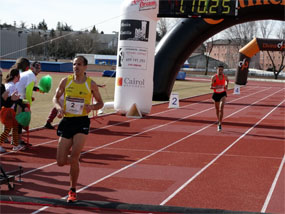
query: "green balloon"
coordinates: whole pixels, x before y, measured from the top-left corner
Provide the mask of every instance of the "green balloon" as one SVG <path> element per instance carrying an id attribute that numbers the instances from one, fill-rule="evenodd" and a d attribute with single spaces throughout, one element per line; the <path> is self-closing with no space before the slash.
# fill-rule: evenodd
<path id="1" fill-rule="evenodd" d="M 39 87 L 40 91 L 47 93 L 50 91 L 52 84 L 52 77 L 49 75 L 45 75 L 47 76 L 43 76 L 40 80 L 39 83 Z"/>
<path id="2" fill-rule="evenodd" d="M 29 125 L 31 118 L 31 112 L 22 112 L 18 114 L 17 113 L 16 118 L 17 122 L 24 127 L 30 126 Z"/>

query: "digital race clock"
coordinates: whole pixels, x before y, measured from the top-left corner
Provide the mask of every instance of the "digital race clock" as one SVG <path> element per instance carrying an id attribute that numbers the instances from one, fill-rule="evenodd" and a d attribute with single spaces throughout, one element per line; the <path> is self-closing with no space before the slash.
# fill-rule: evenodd
<path id="1" fill-rule="evenodd" d="M 158 17 L 175 17 L 179 18 L 194 17 L 207 17 L 212 18 L 216 17 L 237 16 L 237 0 L 159 0 L 159 10 Z"/>

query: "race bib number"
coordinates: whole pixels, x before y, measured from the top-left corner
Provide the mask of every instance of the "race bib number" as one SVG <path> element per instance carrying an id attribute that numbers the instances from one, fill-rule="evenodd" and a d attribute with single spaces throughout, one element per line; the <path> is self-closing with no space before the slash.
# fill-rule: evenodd
<path id="1" fill-rule="evenodd" d="M 66 100 L 66 112 L 69 113 L 73 114 L 80 115 L 83 113 L 84 103 L 84 99 L 80 98 L 75 98 L 67 97 Z"/>
<path id="2" fill-rule="evenodd" d="M 224 88 L 220 88 L 215 90 L 217 91 L 215 92 L 223 92 L 224 90 Z"/>
<path id="3" fill-rule="evenodd" d="M 224 90 L 224 86 L 222 85 L 218 85 L 216 88 L 216 92 L 223 92 Z"/>

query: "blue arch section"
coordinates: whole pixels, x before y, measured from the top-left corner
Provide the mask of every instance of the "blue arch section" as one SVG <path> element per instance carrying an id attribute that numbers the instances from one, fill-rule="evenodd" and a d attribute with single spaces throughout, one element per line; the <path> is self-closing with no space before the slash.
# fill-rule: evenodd
<path id="1" fill-rule="evenodd" d="M 177 75 L 181 67 L 185 61 L 197 47 L 198 47 L 206 40 L 221 31 L 234 25 L 250 21 L 263 20 L 270 19 L 284 21 L 285 13 L 284 4 L 284 0 L 276 1 L 281 4 L 271 4 L 251 6 L 238 9 L 238 16 L 224 19 L 223 21 L 217 24 L 210 24 L 201 18 L 187 18 L 183 19 L 169 32 L 163 38 L 158 45 L 156 49 L 154 71 L 154 79 L 153 101 L 168 101 Z M 259 2 L 271 2 L 268 0 L 259 0 Z M 248 0 L 242 1 L 248 6 Z M 250 2 L 256 2 L 256 0 L 250 0 Z"/>

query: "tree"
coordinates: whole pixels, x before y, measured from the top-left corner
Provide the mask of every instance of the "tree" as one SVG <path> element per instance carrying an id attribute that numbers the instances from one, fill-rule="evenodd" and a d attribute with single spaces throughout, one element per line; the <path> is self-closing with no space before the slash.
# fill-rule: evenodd
<path id="1" fill-rule="evenodd" d="M 60 22 L 59 23 L 58 21 L 56 30 L 61 31 L 73 31 L 72 27 L 68 25 L 67 24 L 67 23 L 64 24 Z"/>
<path id="2" fill-rule="evenodd" d="M 179 19 L 160 18 L 160 19 L 157 23 L 157 39 L 155 40 L 160 41 L 166 34 L 179 20 Z"/>
<path id="3" fill-rule="evenodd" d="M 281 58 L 281 62 L 279 68 L 274 61 L 273 52 L 271 51 L 267 51 L 267 53 L 272 63 L 273 68 L 272 71 L 274 74 L 274 78 L 277 79 L 278 79 L 279 74 L 284 70 L 285 66 L 285 27 L 283 24 L 277 33 L 277 37 L 283 41 L 280 45 L 282 46 L 280 51 L 278 52 L 278 56 L 279 54 Z"/>
<path id="4" fill-rule="evenodd" d="M 44 19 L 43 20 L 43 21 L 38 24 L 38 29 L 40 30 L 44 30 L 44 31 L 48 30 L 48 27 Z"/>
<path id="5" fill-rule="evenodd" d="M 4 28 L 9 29 L 15 29 L 15 27 L 9 24 L 5 23 L 1 24 L 0 25 L 0 29 Z"/>
<path id="6" fill-rule="evenodd" d="M 95 26 L 95 24 L 90 32 L 91 33 L 98 33 L 98 31 Z"/>
<path id="7" fill-rule="evenodd" d="M 55 38 L 56 37 L 56 33 L 54 29 L 51 29 L 49 37 L 51 38 Z"/>
<path id="8" fill-rule="evenodd" d="M 263 51 L 266 52 L 272 64 L 272 67 L 266 70 L 273 72 L 275 80 L 276 78 L 277 80 L 280 73 L 281 73 L 285 66 L 284 61 L 285 55 L 285 51 L 284 49 L 280 51 L 279 52 L 279 53 L 271 51 Z M 262 36 L 262 38 L 270 38 L 270 35 L 271 37 L 273 33 L 276 25 L 276 22 L 275 22 L 267 20 L 259 23 L 260 28 L 260 32 Z M 283 26 L 281 26 L 277 32 L 277 38 L 284 40 L 285 38 L 284 33 L 285 35 L 285 27 Z M 277 64 L 275 60 L 274 59 L 275 56 L 281 57 L 281 62 L 279 66 Z"/>
<path id="9" fill-rule="evenodd" d="M 28 54 L 32 59 L 36 59 L 40 56 L 43 55 L 44 51 L 44 46 L 42 44 L 44 43 L 44 39 L 41 35 L 36 32 L 32 32 L 28 37 L 28 42 L 27 40 L 28 46 Z"/>
<path id="10" fill-rule="evenodd" d="M 240 25 L 235 25 L 223 31 L 223 38 L 227 39 L 228 40 L 233 41 L 239 44 L 240 48 L 244 46 L 255 37 L 257 36 L 258 32 L 258 26 L 257 22 L 246 22 L 248 23 L 238 24 Z"/>
<path id="11" fill-rule="evenodd" d="M 25 22 L 21 21 L 20 26 L 20 28 L 25 29 L 28 27 L 26 25 Z"/>
<path id="12" fill-rule="evenodd" d="M 235 25 L 227 29 L 221 33 L 223 39 L 227 42 L 228 46 L 227 55 L 226 53 L 225 59 L 225 63 L 232 67 L 237 65 L 239 58 L 238 59 L 239 53 L 239 49 L 243 47 L 247 44 L 255 37 L 257 37 L 258 33 L 258 23 L 256 22 L 246 22 L 246 23 Z M 259 63 L 257 66 L 259 67 Z"/>
<path id="13" fill-rule="evenodd" d="M 31 28 L 29 28 L 33 30 L 37 29 L 36 25 L 35 24 L 31 24 Z"/>
<path id="14" fill-rule="evenodd" d="M 205 55 L 206 61 L 205 71 L 204 75 L 207 75 L 208 73 L 208 68 L 210 57 L 210 55 L 212 51 L 214 44 L 214 37 L 211 37 L 210 40 L 210 44 L 209 46 L 209 42 L 207 46 L 207 51 Z"/>
<path id="15" fill-rule="evenodd" d="M 271 20 L 266 20 L 258 22 L 258 26 L 260 33 L 260 34 L 262 37 L 263 38 L 269 38 L 270 36 L 274 36 L 271 34 L 273 34 L 275 26 L 276 26 L 276 22 L 275 22 Z"/>
<path id="16" fill-rule="evenodd" d="M 77 35 L 74 42 L 76 42 L 76 44 L 78 47 L 78 52 L 86 53 L 88 54 L 95 53 L 97 48 L 96 47 L 98 43 L 97 42 L 98 39 L 96 35 L 87 33 L 82 33 L 78 35 Z"/>
<path id="17" fill-rule="evenodd" d="M 64 24 L 62 30 L 65 31 L 73 31 L 72 27 L 68 25 L 67 24 L 66 22 L 65 25 Z"/>
<path id="18" fill-rule="evenodd" d="M 169 24 L 166 18 L 161 18 L 157 23 L 157 31 L 159 35 L 160 38 L 164 38 L 163 37 L 168 31 L 168 26 Z"/>
<path id="19" fill-rule="evenodd" d="M 239 49 L 244 46 L 255 37 L 259 37 L 266 38 L 277 36 L 279 38 L 284 40 L 284 32 L 285 34 L 284 26 L 280 28 L 278 29 L 280 29 L 279 33 L 274 32 L 274 30 L 276 25 L 276 21 L 272 21 L 266 20 L 265 21 L 251 22 L 243 23 L 245 24 L 236 25 L 228 29 L 223 32 L 223 36 L 231 41 L 235 41 L 237 44 L 237 48 Z M 274 57 L 273 55 L 277 52 L 267 51 L 263 51 L 266 52 L 272 64 L 272 68 L 270 68 L 274 74 L 275 79 L 277 79 L 279 74 L 284 68 L 284 48 L 283 51 L 280 51 L 281 59 L 281 63 L 279 67 L 277 69 L 276 61 L 274 61 Z M 257 66 L 260 67 L 260 65 Z"/>

